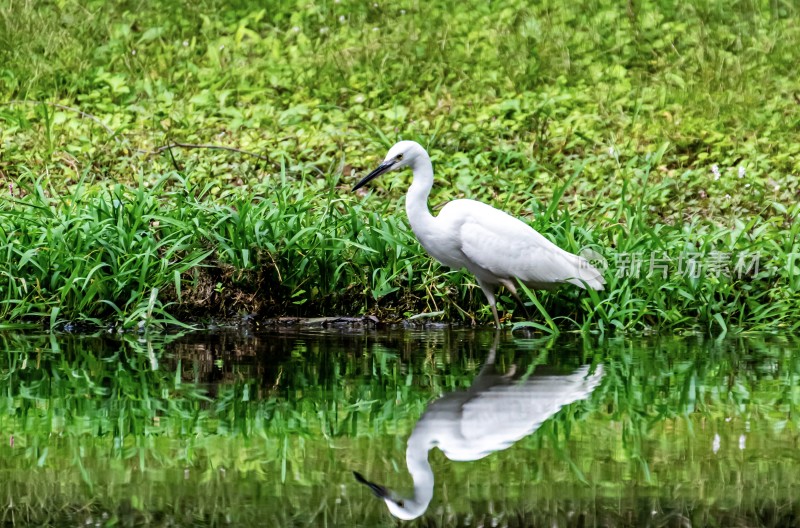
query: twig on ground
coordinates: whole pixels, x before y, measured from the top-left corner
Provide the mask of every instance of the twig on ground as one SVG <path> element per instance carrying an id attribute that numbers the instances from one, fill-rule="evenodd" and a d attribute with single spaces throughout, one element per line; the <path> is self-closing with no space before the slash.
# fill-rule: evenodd
<path id="1" fill-rule="evenodd" d="M 166 150 L 170 150 L 172 148 L 199 149 L 223 150 L 242 154 L 257 158 L 266 161 L 272 161 L 268 157 L 255 153 L 232 147 L 209 144 L 192 144 L 177 142 L 172 142 L 168 144 L 158 147 L 154 151 L 138 150 L 139 152 L 151 155 L 156 155 Z"/>
<path id="2" fill-rule="evenodd" d="M 171 161 L 176 172 L 180 173 L 182 172 L 174 156 L 173 152 L 171 148 L 168 148 L 167 150 L 169 154 Z"/>

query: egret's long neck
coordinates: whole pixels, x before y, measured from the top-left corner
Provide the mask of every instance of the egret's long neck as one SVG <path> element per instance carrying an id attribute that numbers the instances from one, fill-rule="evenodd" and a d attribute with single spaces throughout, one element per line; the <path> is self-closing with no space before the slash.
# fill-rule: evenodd
<path id="1" fill-rule="evenodd" d="M 434 219 L 429 210 L 427 202 L 433 183 L 433 168 L 429 157 L 425 154 L 421 154 L 416 158 L 411 166 L 413 173 L 413 180 L 406 197 L 406 212 L 413 231 L 419 236 L 420 231 L 424 231 L 428 223 Z"/>
<path id="2" fill-rule="evenodd" d="M 406 456 L 407 467 L 412 477 L 414 484 L 414 494 L 411 500 L 413 501 L 420 514 L 426 510 L 433 496 L 434 480 L 434 476 L 428 460 L 428 452 L 433 447 L 433 443 L 426 433 L 414 431 L 408 441 Z"/>

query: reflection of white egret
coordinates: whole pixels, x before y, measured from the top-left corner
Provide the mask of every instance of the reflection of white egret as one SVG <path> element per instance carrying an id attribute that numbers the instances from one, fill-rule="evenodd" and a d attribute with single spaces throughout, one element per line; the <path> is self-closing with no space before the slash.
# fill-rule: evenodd
<path id="1" fill-rule="evenodd" d="M 408 441 L 406 455 L 407 468 L 414 482 L 414 495 L 405 498 L 382 486 L 369 481 L 354 471 L 356 479 L 369 487 L 376 495 L 384 500 L 392 515 L 405 520 L 414 519 L 425 512 L 433 496 L 434 476 L 428 460 L 428 452 L 434 447 L 439 447 L 449 459 L 456 461 L 478 460 L 496 451 L 504 449 L 538 429 L 542 423 L 568 404 L 587 398 L 600 382 L 603 375 L 602 364 L 590 375 L 588 366 L 583 366 L 568 375 L 531 375 L 526 380 L 514 381 L 509 374 L 501 375 L 494 370 L 495 347 L 493 347 L 484 366 L 468 390 L 448 393 L 430 405 L 417 423 Z"/>
<path id="2" fill-rule="evenodd" d="M 391 148 L 382 164 L 357 183 L 353 190 L 358 189 L 379 175 L 404 167 L 411 167 L 414 177 L 406 198 L 406 211 L 412 230 L 425 250 L 438 261 L 453 269 L 466 268 L 475 276 L 491 308 L 496 326 L 501 327 L 496 307 L 495 290 L 501 284 L 521 303 L 516 291 L 517 280 L 534 289 L 552 289 L 563 283 L 570 283 L 580 287 L 603 290 L 605 281 L 601 273 L 584 258 L 561 249 L 525 223 L 487 204 L 473 200 L 461 199 L 448 202 L 435 217 L 430 213 L 427 202 L 433 183 L 433 168 L 428 154 L 418 143 L 411 141 L 400 141 Z"/>

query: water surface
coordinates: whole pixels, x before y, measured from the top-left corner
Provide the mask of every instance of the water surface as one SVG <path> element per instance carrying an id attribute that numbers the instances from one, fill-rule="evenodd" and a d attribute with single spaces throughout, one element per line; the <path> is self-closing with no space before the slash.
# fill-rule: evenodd
<path id="1" fill-rule="evenodd" d="M 522 339 L 476 331 L 284 331 L 256 333 L 224 331 L 148 337 L 0 334 L 0 525 L 186 526 L 396 526 L 385 502 L 353 477 L 353 470 L 406 500 L 415 493 L 405 454 L 412 432 L 440 446 L 430 451 L 431 497 L 418 518 L 403 524 L 431 526 L 790 526 L 800 524 L 798 434 L 800 398 L 800 343 L 786 336 L 757 336 L 719 341 L 693 337 L 586 340 L 568 336 L 553 340 Z M 461 430 L 462 443 L 445 457 L 441 431 Z M 456 412 L 465 405 L 471 412 L 468 426 Z"/>

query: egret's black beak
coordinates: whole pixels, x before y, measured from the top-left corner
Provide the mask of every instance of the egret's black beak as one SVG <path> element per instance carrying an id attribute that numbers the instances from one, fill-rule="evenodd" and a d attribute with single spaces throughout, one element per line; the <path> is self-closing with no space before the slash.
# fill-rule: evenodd
<path id="1" fill-rule="evenodd" d="M 355 185 L 352 191 L 355 191 L 362 187 L 370 181 L 375 178 L 389 171 L 393 167 L 397 160 L 391 160 L 383 163 L 360 181 Z"/>
<path id="2" fill-rule="evenodd" d="M 373 483 L 365 479 L 359 472 L 353 471 L 354 476 L 357 481 L 365 485 L 370 488 L 373 493 L 378 497 L 383 499 L 389 496 L 389 490 L 383 486 Z"/>

